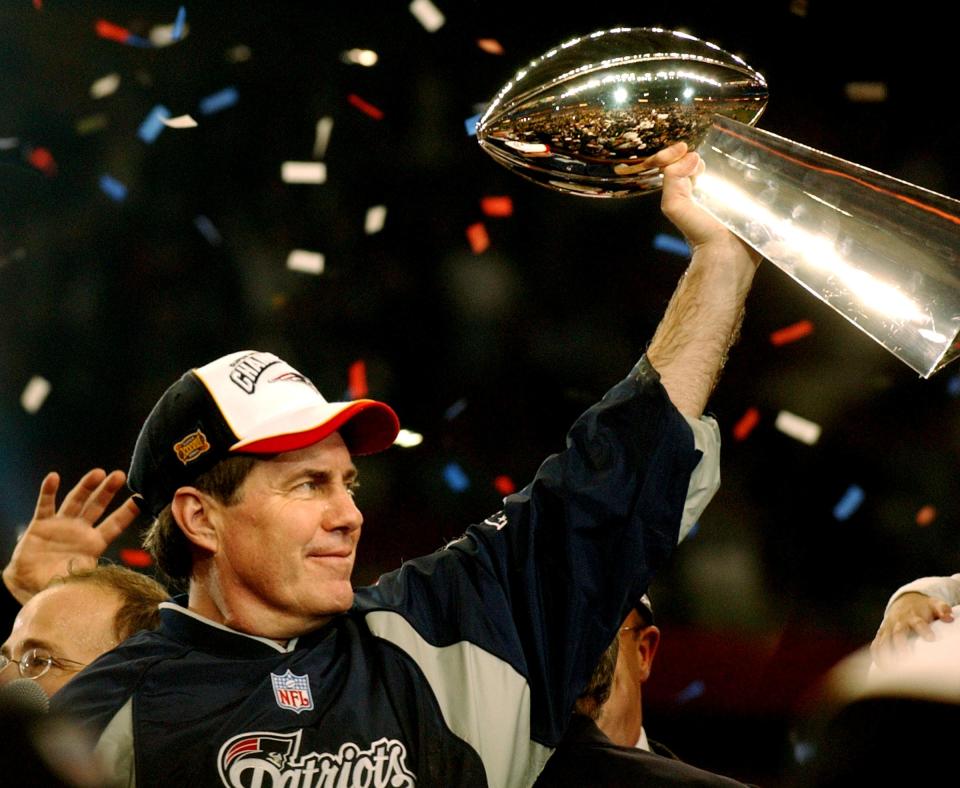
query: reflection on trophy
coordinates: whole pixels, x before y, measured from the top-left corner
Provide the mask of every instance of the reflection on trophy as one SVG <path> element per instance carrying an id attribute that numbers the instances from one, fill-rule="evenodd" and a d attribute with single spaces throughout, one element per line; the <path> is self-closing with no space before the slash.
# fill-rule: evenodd
<path id="1" fill-rule="evenodd" d="M 960 355 L 960 202 L 754 128 L 768 101 L 764 77 L 736 56 L 688 34 L 652 28 L 616 28 L 569 40 L 533 61 L 502 88 L 481 117 L 476 131 L 481 146 L 497 161 L 526 178 L 558 191 L 593 197 L 627 197 L 659 190 L 663 178 L 647 161 L 662 148 L 681 140 L 699 151 L 707 170 L 695 183 L 694 199 L 747 243 L 925 378 Z"/>

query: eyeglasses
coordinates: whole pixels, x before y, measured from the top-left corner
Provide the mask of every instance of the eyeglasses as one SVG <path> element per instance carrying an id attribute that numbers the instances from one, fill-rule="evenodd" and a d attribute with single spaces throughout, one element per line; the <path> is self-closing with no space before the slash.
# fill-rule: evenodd
<path id="1" fill-rule="evenodd" d="M 17 662 L 21 677 L 29 679 L 37 679 L 45 675 L 53 665 L 62 670 L 73 671 L 78 671 L 89 664 L 53 656 L 45 649 L 35 647 L 25 651 Z M 0 671 L 4 670 L 15 661 L 5 655 L 0 654 Z"/>

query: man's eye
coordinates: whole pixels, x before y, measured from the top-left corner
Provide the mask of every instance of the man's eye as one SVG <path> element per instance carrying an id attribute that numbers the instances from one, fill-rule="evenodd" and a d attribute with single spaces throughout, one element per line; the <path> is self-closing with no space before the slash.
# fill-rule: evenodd
<path id="1" fill-rule="evenodd" d="M 355 498 L 358 493 L 360 487 L 360 483 L 358 481 L 354 481 L 347 484 L 347 488 L 348 494 Z"/>

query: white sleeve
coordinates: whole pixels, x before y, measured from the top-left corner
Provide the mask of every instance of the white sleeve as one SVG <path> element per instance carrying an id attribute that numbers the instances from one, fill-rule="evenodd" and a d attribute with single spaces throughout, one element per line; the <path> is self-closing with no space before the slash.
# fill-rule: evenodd
<path id="1" fill-rule="evenodd" d="M 885 616 L 894 601 L 907 592 L 915 592 L 945 600 L 952 606 L 960 605 L 960 574 L 955 574 L 951 576 L 920 578 L 903 586 L 896 591 L 889 601 L 884 612 Z"/>
<path id="2" fill-rule="evenodd" d="M 720 486 L 720 472 L 719 461 L 721 437 L 718 425 L 715 419 L 709 416 L 694 419 L 684 416 L 693 431 L 696 449 L 702 452 L 702 456 L 692 474 L 689 482 L 679 534 L 678 543 L 683 541 L 698 520 Z"/>

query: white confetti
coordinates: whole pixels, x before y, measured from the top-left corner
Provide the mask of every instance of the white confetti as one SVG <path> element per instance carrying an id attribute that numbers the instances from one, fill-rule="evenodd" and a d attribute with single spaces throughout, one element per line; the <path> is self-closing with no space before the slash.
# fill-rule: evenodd
<path id="1" fill-rule="evenodd" d="M 366 49 L 354 48 L 342 53 L 341 58 L 343 62 L 367 67 L 373 67 L 378 61 L 378 56 L 375 51 Z"/>
<path id="2" fill-rule="evenodd" d="M 19 144 L 19 139 L 15 137 L 9 137 L 5 138 L 0 138 L 0 150 L 11 150 L 16 148 Z"/>
<path id="3" fill-rule="evenodd" d="M 315 158 L 322 158 L 325 154 L 329 141 L 333 126 L 333 118 L 329 116 L 324 116 L 316 123 L 316 133 L 313 154 Z"/>
<path id="4" fill-rule="evenodd" d="M 177 37 L 173 36 L 176 28 L 175 22 L 170 24 L 158 25 L 153 26 L 149 33 L 149 38 L 154 47 L 164 47 L 178 42 L 187 37 L 189 30 L 189 24 L 185 23 L 181 26 L 180 35 Z"/>
<path id="5" fill-rule="evenodd" d="M 821 434 L 821 429 L 820 425 L 796 415 L 788 411 L 780 411 L 776 419 L 775 425 L 778 430 L 791 437 L 808 445 L 814 445 L 818 440 Z"/>
<path id="6" fill-rule="evenodd" d="M 118 73 L 113 72 L 98 79 L 90 86 L 90 96 L 95 99 L 100 99 L 112 95 L 118 88 L 121 82 L 121 78 Z"/>
<path id="7" fill-rule="evenodd" d="M 188 114 L 170 118 L 161 117 L 160 119 L 163 124 L 170 128 L 179 129 L 194 128 L 198 126 L 197 121 Z"/>
<path id="8" fill-rule="evenodd" d="M 383 205 L 372 206 L 367 210 L 365 219 L 364 230 L 367 235 L 372 235 L 381 231 L 384 225 L 387 213 L 387 208 Z"/>
<path id="9" fill-rule="evenodd" d="M 442 12 L 429 0 L 414 0 L 410 3 L 409 10 L 413 15 L 427 31 L 431 33 L 435 32 L 445 24 L 445 18 Z"/>
<path id="10" fill-rule="evenodd" d="M 419 445 L 423 442 L 423 435 L 406 429 L 401 429 L 398 434 L 394 442 L 395 445 L 404 448 L 410 448 Z"/>
<path id="11" fill-rule="evenodd" d="M 281 175 L 283 182 L 291 183 L 323 184 L 326 180 L 326 165 L 322 162 L 296 161 L 287 161 L 282 164 Z"/>
<path id="12" fill-rule="evenodd" d="M 21 395 L 20 402 L 25 411 L 31 414 L 38 412 L 51 390 L 51 385 L 49 381 L 40 376 L 33 376 L 28 383 Z"/>
<path id="13" fill-rule="evenodd" d="M 288 256 L 286 265 L 288 269 L 305 273 L 316 275 L 322 274 L 324 270 L 324 254 L 303 250 L 292 250 Z"/>

